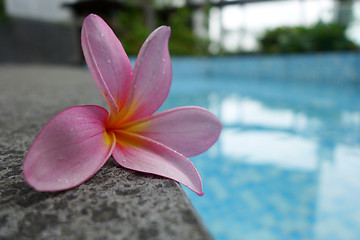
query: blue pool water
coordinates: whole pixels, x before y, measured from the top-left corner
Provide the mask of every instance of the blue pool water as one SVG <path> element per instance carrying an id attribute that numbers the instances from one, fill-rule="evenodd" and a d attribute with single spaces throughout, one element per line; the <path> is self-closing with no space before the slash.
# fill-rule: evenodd
<path id="1" fill-rule="evenodd" d="M 172 89 L 163 109 L 187 105 L 195 105 L 207 108 L 219 117 L 224 127 L 218 142 L 209 151 L 192 159 L 202 178 L 205 195 L 201 198 L 187 189 L 184 189 L 215 239 L 267 240 L 278 239 L 292 240 L 301 239 L 326 240 L 360 240 L 360 82 L 292 81 L 264 79 L 260 80 L 206 75 L 198 77 L 174 77 Z"/>

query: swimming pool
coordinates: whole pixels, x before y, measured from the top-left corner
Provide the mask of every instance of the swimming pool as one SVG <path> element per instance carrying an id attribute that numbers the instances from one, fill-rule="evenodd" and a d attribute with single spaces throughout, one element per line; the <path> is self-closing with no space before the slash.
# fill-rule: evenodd
<path id="1" fill-rule="evenodd" d="M 220 118 L 224 127 L 218 142 L 207 152 L 192 159 L 203 180 L 205 196 L 200 197 L 185 188 L 187 194 L 215 239 L 267 240 L 276 239 L 353 240 L 360 239 L 360 87 L 359 82 L 289 81 L 270 79 L 250 79 L 226 76 L 198 75 L 191 77 L 179 77 L 175 74 L 170 94 L 162 109 L 188 105 L 197 105 L 207 108 Z M 179 71 L 175 61 L 173 65 L 175 71 Z"/>

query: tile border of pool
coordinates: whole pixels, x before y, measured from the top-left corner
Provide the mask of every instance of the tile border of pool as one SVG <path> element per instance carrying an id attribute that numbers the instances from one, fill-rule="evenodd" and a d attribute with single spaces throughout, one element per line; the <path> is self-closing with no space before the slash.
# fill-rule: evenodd
<path id="1" fill-rule="evenodd" d="M 191 78 L 202 77 L 217 77 L 245 79 L 271 79 L 291 81 L 296 81 L 343 82 L 360 82 L 360 51 L 353 52 L 310 53 L 296 54 L 280 54 L 268 55 L 260 54 L 232 56 L 210 57 L 185 57 L 173 56 L 172 58 L 174 79 L 185 77 Z"/>

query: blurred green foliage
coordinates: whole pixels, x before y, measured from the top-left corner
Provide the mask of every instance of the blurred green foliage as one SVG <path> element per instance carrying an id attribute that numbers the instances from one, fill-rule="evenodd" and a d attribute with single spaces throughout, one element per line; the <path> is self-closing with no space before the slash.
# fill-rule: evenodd
<path id="1" fill-rule="evenodd" d="M 338 51 L 351 50 L 357 50 L 358 48 L 355 44 L 346 37 L 346 26 L 335 23 L 324 23 L 320 22 L 310 27 L 299 26 L 295 27 L 281 27 L 270 30 L 267 30 L 263 36 L 259 38 L 260 52 L 267 53 L 287 53 L 310 52 Z"/>
<path id="2" fill-rule="evenodd" d="M 166 25 L 171 27 L 171 37 L 169 43 L 169 50 L 172 55 L 204 55 L 208 54 L 208 48 L 209 40 L 200 38 L 195 35 L 192 29 L 192 9 L 188 7 L 181 7 L 183 8 L 169 9 L 156 9 L 154 22 L 156 26 Z M 115 32 L 121 41 L 126 52 L 130 55 L 137 55 L 141 46 L 147 37 L 154 29 L 147 29 L 146 18 L 144 12 L 132 2 L 130 0 L 126 5 L 126 11 L 121 12 L 116 15 L 116 27 Z"/>
<path id="3" fill-rule="evenodd" d="M 6 17 L 5 6 L 4 0 L 0 0 L 0 22 L 1 22 L 5 21 L 7 16 Z"/>
<path id="4" fill-rule="evenodd" d="M 144 14 L 134 5 L 130 3 L 127 3 L 127 10 L 116 15 L 116 29 L 114 29 L 116 34 L 120 40 L 127 54 L 132 55 L 137 55 L 138 52 L 142 44 L 150 32 L 146 27 L 145 22 Z"/>
<path id="5" fill-rule="evenodd" d="M 160 22 L 160 25 L 169 25 L 171 28 L 171 40 L 169 43 L 169 47 L 171 54 L 178 55 L 204 55 L 208 54 L 208 48 L 209 40 L 200 38 L 195 35 L 191 27 L 192 12 L 190 8 L 184 7 L 178 9 L 168 16 L 170 17 L 165 21 Z"/>

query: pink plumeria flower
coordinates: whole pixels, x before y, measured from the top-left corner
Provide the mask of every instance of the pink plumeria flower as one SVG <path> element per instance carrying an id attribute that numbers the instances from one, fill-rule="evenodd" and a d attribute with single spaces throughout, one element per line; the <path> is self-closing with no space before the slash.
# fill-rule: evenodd
<path id="1" fill-rule="evenodd" d="M 27 183 L 38 191 L 57 191 L 69 189 L 77 186 L 89 179 L 104 165 L 111 155 L 122 166 L 126 168 L 167 177 L 183 184 L 199 195 L 203 195 L 201 179 L 195 167 L 187 157 L 194 156 L 204 152 L 216 142 L 222 127 L 220 122 L 211 112 L 199 107 L 181 107 L 172 109 L 159 113 L 155 113 L 165 100 L 170 89 L 172 74 L 171 62 L 168 49 L 168 42 L 170 34 L 170 28 L 165 26 L 160 27 L 150 34 L 140 50 L 133 70 L 129 60 L 121 44 L 108 25 L 97 15 L 91 14 L 84 21 L 81 36 L 81 40 L 84 56 L 94 80 L 104 97 L 110 109 L 110 114 L 102 107 L 91 105 L 70 107 L 57 114 L 43 127 L 30 148 L 23 162 L 24 177 Z"/>

